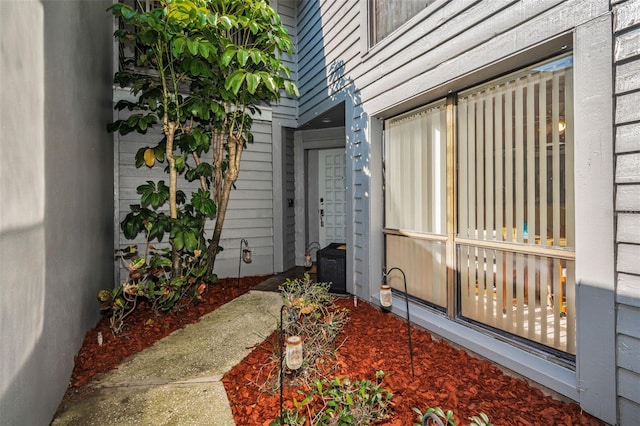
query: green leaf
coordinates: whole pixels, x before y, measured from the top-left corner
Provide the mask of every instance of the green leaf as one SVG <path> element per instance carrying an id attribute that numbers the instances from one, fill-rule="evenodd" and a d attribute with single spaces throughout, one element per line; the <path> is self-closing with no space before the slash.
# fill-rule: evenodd
<path id="1" fill-rule="evenodd" d="M 272 92 L 273 93 L 277 93 L 278 89 L 277 85 L 274 78 L 266 72 L 263 71 L 258 73 L 262 78 L 262 80 L 266 86 L 268 90 Z"/>
<path id="2" fill-rule="evenodd" d="M 185 168 L 185 161 L 184 157 L 180 156 L 179 156 L 175 158 L 175 165 L 176 169 L 178 172 L 182 172 Z"/>
<path id="3" fill-rule="evenodd" d="M 237 95 L 244 80 L 246 75 L 243 71 L 236 71 L 230 76 L 226 79 L 225 84 L 225 90 L 232 90 L 235 95 Z"/>
<path id="4" fill-rule="evenodd" d="M 253 63 L 257 65 L 263 61 L 263 55 L 261 51 L 257 49 L 252 49 L 250 50 L 249 51 L 249 55 Z"/>
<path id="5" fill-rule="evenodd" d="M 194 232 L 190 231 L 184 233 L 184 237 L 185 247 L 188 251 L 192 252 L 198 248 L 198 240 Z"/>
<path id="6" fill-rule="evenodd" d="M 221 57 L 221 62 L 222 66 L 226 67 L 230 65 L 231 60 L 235 54 L 237 49 L 233 48 L 226 48 Z"/>
<path id="7" fill-rule="evenodd" d="M 195 208 L 205 216 L 213 217 L 216 213 L 216 206 L 214 202 L 211 198 L 210 192 L 200 189 L 192 195 L 192 203 Z"/>
<path id="8" fill-rule="evenodd" d="M 185 48 L 186 42 L 186 38 L 184 37 L 180 37 L 173 40 L 172 44 L 173 48 L 173 56 L 177 58 L 178 57 L 183 53 Z"/>
<path id="9" fill-rule="evenodd" d="M 249 92 L 249 93 L 254 94 L 260 82 L 260 76 L 256 74 L 248 73 L 246 75 L 247 88 Z"/>
<path id="10" fill-rule="evenodd" d="M 199 43 L 198 40 L 191 39 L 187 39 L 187 46 L 190 53 L 195 56 L 196 55 L 197 55 L 199 47 Z"/>
<path id="11" fill-rule="evenodd" d="M 179 231 L 175 233 L 177 234 L 173 237 L 173 245 L 176 250 L 181 251 L 184 247 L 184 236 L 183 232 Z"/>
<path id="12" fill-rule="evenodd" d="M 226 30 L 230 30 L 234 25 L 234 21 L 233 21 L 227 16 L 225 15 L 218 18 L 221 24 Z"/>
<path id="13" fill-rule="evenodd" d="M 128 6 L 124 6 L 126 7 L 122 7 L 120 11 L 121 15 L 124 19 L 128 20 L 136 16 L 137 12 L 130 7 Z"/>
<path id="14" fill-rule="evenodd" d="M 240 65 L 244 67 L 246 64 L 248 60 L 249 56 L 249 52 L 245 49 L 238 49 L 237 54 L 238 55 L 236 55 Z"/>
<path id="15" fill-rule="evenodd" d="M 205 58 L 208 58 L 209 56 L 209 47 L 204 43 L 199 43 L 198 47 L 200 55 Z"/>
<path id="16" fill-rule="evenodd" d="M 293 82 L 289 80 L 285 80 L 284 82 L 284 86 L 285 90 L 288 94 L 295 94 L 299 98 L 300 94 L 297 87 Z"/>
<path id="17" fill-rule="evenodd" d="M 250 30 L 254 35 L 258 33 L 259 29 L 259 27 L 256 21 L 250 21 L 248 24 L 248 26 Z"/>
<path id="18" fill-rule="evenodd" d="M 154 148 L 154 152 L 156 160 L 160 162 L 164 162 L 166 151 L 166 144 L 167 143 L 161 142 Z"/>
<path id="19" fill-rule="evenodd" d="M 139 149 L 136 153 L 135 158 L 135 164 L 136 168 L 140 168 L 144 163 L 145 165 L 144 156 L 145 152 L 148 147 L 144 147 Z"/>

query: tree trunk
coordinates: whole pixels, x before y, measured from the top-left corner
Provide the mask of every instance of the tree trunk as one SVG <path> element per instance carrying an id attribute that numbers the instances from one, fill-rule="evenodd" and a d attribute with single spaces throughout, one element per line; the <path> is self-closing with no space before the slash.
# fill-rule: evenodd
<path id="1" fill-rule="evenodd" d="M 231 190 L 238 176 L 239 172 L 240 161 L 243 149 L 243 141 L 242 137 L 230 136 L 227 141 L 229 148 L 229 164 L 224 176 L 224 181 L 220 187 L 215 187 L 216 192 L 215 195 L 218 205 L 213 235 L 208 249 L 207 268 L 207 276 L 211 277 L 213 272 L 226 213 Z"/>
<path id="2" fill-rule="evenodd" d="M 177 171 L 175 165 L 175 159 L 173 153 L 174 139 L 175 137 L 176 123 L 169 121 L 165 118 L 165 122 L 166 148 L 165 155 L 167 159 L 169 167 L 169 201 L 170 217 L 173 219 L 177 219 L 177 203 L 176 199 L 177 191 Z M 172 243 L 172 269 L 171 273 L 173 278 L 181 274 L 181 262 L 180 255 Z"/>

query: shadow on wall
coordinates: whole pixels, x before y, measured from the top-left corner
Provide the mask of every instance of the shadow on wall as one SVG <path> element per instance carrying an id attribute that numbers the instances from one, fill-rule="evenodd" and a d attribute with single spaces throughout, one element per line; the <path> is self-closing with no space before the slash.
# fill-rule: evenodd
<path id="1" fill-rule="evenodd" d="M 45 258 L 44 205 L 45 201 L 44 138 L 44 56 L 43 7 L 40 2 L 19 3 L 3 1 L 0 14 L 1 42 L 0 75 L 2 75 L 2 101 L 0 105 L 1 134 L 0 152 L 3 162 L 0 172 L 0 198 L 4 200 L 0 215 L 0 269 L 2 276 L 0 283 L 0 335 L 4 341 L 0 348 L 0 407 L 4 406 L 5 397 L 17 375 L 24 367 L 43 333 L 45 300 Z M 30 125 L 24 126 L 27 119 Z"/>
<path id="2" fill-rule="evenodd" d="M 345 121 L 345 125 L 350 127 L 345 129 L 347 154 L 353 163 L 353 172 L 357 173 L 364 172 L 368 177 L 370 174 L 370 151 L 367 145 L 362 143 L 366 141 L 366 133 L 368 120 L 368 116 L 363 107 L 360 93 L 351 77 L 345 75 L 345 70 L 346 66 L 343 60 L 339 60 L 332 63 L 328 69 L 328 90 L 330 97 L 335 103 L 342 102 L 346 103 L 345 113 L 346 117 Z M 366 192 L 365 194 L 354 194 L 357 196 L 367 196 Z"/>

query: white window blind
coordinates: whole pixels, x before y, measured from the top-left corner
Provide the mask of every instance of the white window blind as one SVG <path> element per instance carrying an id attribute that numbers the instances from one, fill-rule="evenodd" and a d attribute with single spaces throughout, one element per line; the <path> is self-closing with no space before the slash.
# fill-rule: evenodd
<path id="1" fill-rule="evenodd" d="M 461 305 L 463 316 L 570 353 L 575 353 L 574 230 L 574 212 L 571 56 L 550 63 L 524 70 L 516 74 L 461 94 L 458 101 L 458 228 Z"/>
<path id="2" fill-rule="evenodd" d="M 446 219 L 446 110 L 444 102 L 438 102 L 422 109 L 387 121 L 385 127 L 385 204 L 386 262 L 387 268 L 400 267 L 406 274 L 408 291 L 412 296 L 442 307 L 446 307 L 446 264 L 445 259 Z M 393 287 L 404 290 L 402 279 L 393 275 L 388 283 Z"/>

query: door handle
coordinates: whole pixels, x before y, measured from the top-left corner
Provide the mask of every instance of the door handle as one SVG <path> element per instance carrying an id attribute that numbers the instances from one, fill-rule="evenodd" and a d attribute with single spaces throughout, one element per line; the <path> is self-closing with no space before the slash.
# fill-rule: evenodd
<path id="1" fill-rule="evenodd" d="M 324 209 L 320 209 L 320 226 L 323 227 L 324 225 Z"/>

